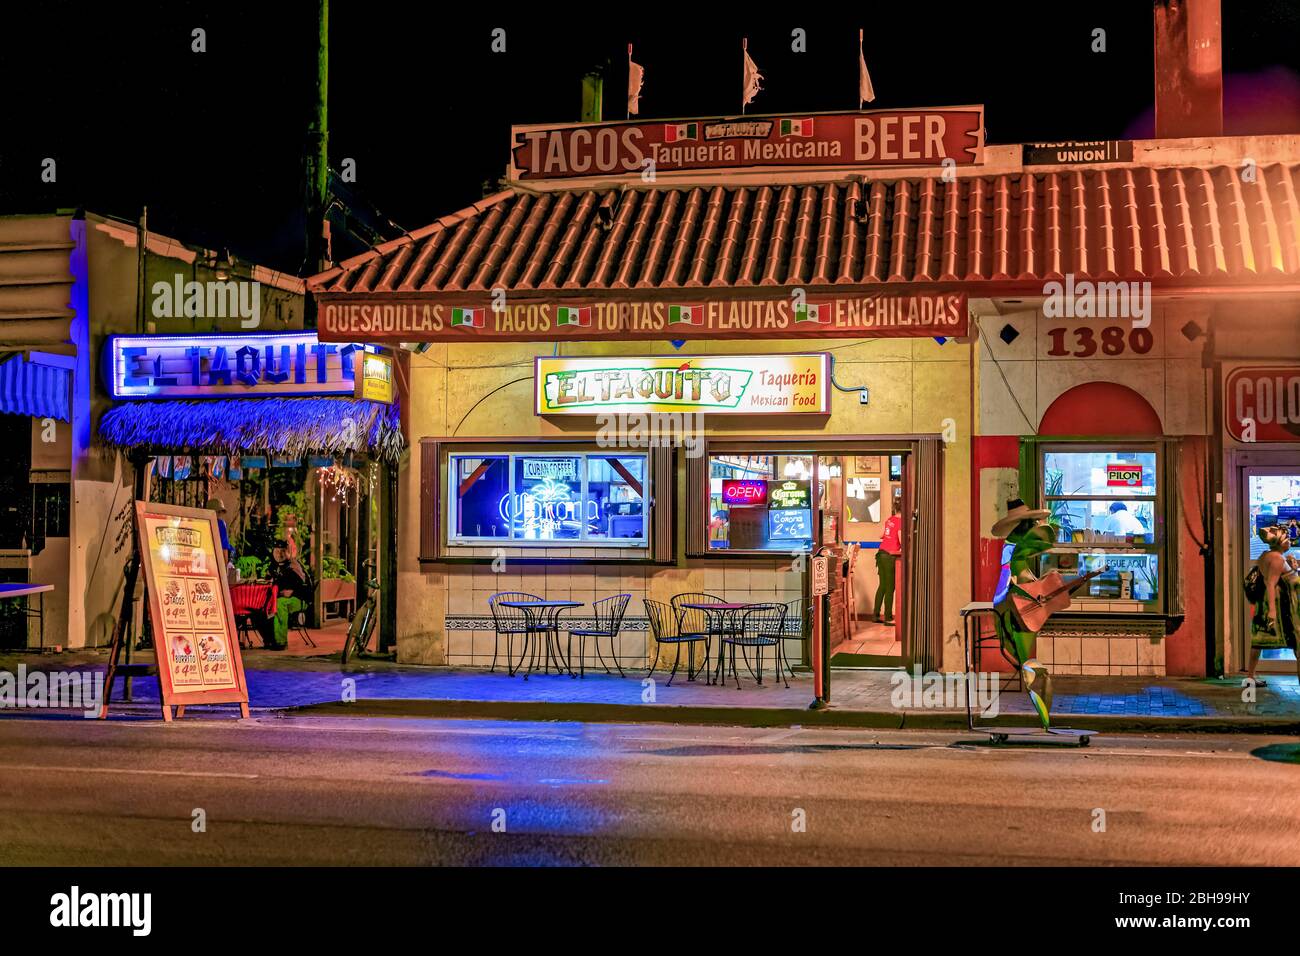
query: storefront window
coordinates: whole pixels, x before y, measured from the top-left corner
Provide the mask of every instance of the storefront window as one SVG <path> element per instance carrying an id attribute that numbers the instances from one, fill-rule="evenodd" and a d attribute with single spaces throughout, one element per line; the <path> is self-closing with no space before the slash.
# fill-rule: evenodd
<path id="1" fill-rule="evenodd" d="M 1248 482 L 1249 504 L 1249 526 L 1247 530 L 1247 543 L 1251 561 L 1256 560 L 1269 548 L 1259 536 L 1261 528 L 1273 526 L 1286 527 L 1293 546 L 1289 554 L 1300 555 L 1300 475 L 1251 475 Z"/>
<path id="2" fill-rule="evenodd" d="M 1043 557 L 1042 571 L 1058 570 L 1065 576 L 1101 571 L 1074 597 L 1086 610 L 1090 601 L 1107 610 L 1106 602 L 1140 602 L 1149 610 L 1158 610 L 1161 602 L 1161 556 L 1164 543 L 1158 453 L 1153 447 L 1072 447 L 1041 450 L 1042 501 L 1051 514 L 1049 520 L 1057 529 L 1057 546 Z"/>
<path id="3" fill-rule="evenodd" d="M 645 455 L 617 455 L 566 453 L 539 454 L 451 455 L 449 473 L 451 484 L 449 526 L 449 542 L 496 542 L 577 544 L 583 542 L 633 547 L 646 546 L 645 481 L 648 466 Z"/>
<path id="4" fill-rule="evenodd" d="M 805 455 L 783 456 L 752 456 L 728 454 L 709 456 L 709 514 L 708 541 L 710 550 L 805 552 L 811 549 L 813 538 L 812 503 L 812 457 Z"/>

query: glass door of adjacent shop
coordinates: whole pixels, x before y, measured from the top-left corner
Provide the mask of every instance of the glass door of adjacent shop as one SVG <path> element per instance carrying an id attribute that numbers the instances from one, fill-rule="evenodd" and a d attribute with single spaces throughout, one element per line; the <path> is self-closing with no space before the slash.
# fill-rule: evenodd
<path id="1" fill-rule="evenodd" d="M 910 656 L 906 635 L 906 545 L 908 535 L 903 516 L 908 508 L 906 454 L 884 451 L 818 457 L 818 518 L 819 546 L 832 552 L 832 584 L 829 596 L 830 664 L 834 667 L 901 667 Z"/>
<path id="2" fill-rule="evenodd" d="M 1240 582 L 1251 566 L 1270 547 L 1259 536 L 1259 529 L 1278 525 L 1286 529 L 1292 542 L 1286 555 L 1300 560 L 1300 454 L 1292 467 L 1245 467 L 1242 474 L 1242 499 L 1239 512 L 1241 516 L 1240 567 L 1235 569 L 1234 582 Z M 1258 672 L 1263 673 L 1296 673 L 1296 651 L 1291 648 L 1261 651 Z M 1238 622 L 1245 640 L 1241 644 L 1245 653 L 1249 653 L 1253 607 L 1243 600 Z"/>

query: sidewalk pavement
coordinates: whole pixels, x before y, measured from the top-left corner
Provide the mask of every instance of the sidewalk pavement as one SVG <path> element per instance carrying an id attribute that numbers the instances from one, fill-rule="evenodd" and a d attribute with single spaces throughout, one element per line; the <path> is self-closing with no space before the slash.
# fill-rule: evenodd
<path id="1" fill-rule="evenodd" d="M 932 684 L 888 670 L 834 670 L 830 708 L 812 711 L 813 680 L 806 672 L 791 679 L 789 688 L 768 681 L 761 688 L 742 670 L 741 688 L 686 681 L 681 673 L 669 687 L 666 673 L 657 674 L 653 684 L 643 682 L 644 672 L 628 673 L 627 678 L 590 673 L 582 680 L 563 675 L 509 676 L 480 669 L 406 666 L 370 659 L 341 672 L 337 659 L 284 659 L 250 653 L 246 671 L 252 710 L 264 713 L 618 722 L 643 722 L 759 726 L 828 726 L 959 729 L 967 727 L 964 697 L 955 682 L 937 693 Z M 1295 676 L 1270 675 L 1267 687 L 1255 689 L 1256 702 L 1245 702 L 1240 680 L 1132 677 L 1055 677 L 1054 725 L 1117 732 L 1266 732 L 1300 734 L 1300 687 Z M 0 657 L 0 670 L 14 671 L 21 662 L 30 670 L 103 668 L 104 653 L 83 651 L 62 655 L 8 654 Z M 158 688 L 156 678 L 136 678 L 131 703 L 122 702 L 122 685 L 116 687 L 110 713 L 157 714 Z M 1000 726 L 1036 726 L 1026 695 L 1005 689 L 998 696 L 998 716 L 988 722 Z M 229 712 L 231 708 L 195 706 L 186 715 Z M 147 651 L 136 662 L 153 659 Z"/>

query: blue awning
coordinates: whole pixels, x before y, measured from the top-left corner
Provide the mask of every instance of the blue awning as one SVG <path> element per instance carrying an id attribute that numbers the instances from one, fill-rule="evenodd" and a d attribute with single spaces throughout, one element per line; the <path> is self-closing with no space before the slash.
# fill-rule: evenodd
<path id="1" fill-rule="evenodd" d="M 51 418 L 70 423 L 71 369 L 30 360 L 20 353 L 0 361 L 0 412 L 40 418 Z"/>

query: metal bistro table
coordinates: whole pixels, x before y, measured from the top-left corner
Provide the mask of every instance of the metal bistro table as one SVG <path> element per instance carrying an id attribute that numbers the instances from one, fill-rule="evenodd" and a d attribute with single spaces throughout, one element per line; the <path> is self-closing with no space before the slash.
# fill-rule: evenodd
<path id="1" fill-rule="evenodd" d="M 26 620 L 35 617 L 39 620 L 40 649 L 44 649 L 44 593 L 54 591 L 54 585 L 44 584 L 0 583 L 0 599 L 6 599 L 23 597 L 28 598 L 33 595 L 40 595 L 38 609 L 34 611 L 30 608 L 30 602 L 25 600 L 23 609 Z M 24 646 L 26 646 L 26 634 L 24 634 Z"/>
<path id="2" fill-rule="evenodd" d="M 681 604 L 680 607 L 699 610 L 705 613 L 709 623 L 709 643 L 716 634 L 718 638 L 718 658 L 717 673 L 712 679 L 706 678 L 706 683 L 712 685 L 721 683 L 725 665 L 725 658 L 722 638 L 724 634 L 738 632 L 740 627 L 737 621 L 737 613 L 755 606 L 753 603 L 735 602 L 694 602 Z M 706 665 L 711 650 L 706 642 Z M 750 666 L 746 657 L 746 666 Z"/>
<path id="3" fill-rule="evenodd" d="M 544 651 L 544 672 L 549 674 L 549 668 L 552 657 L 556 661 L 557 673 L 570 672 L 569 665 L 559 650 L 558 629 L 558 614 L 562 609 L 582 607 L 584 602 L 542 600 L 544 601 L 500 601 L 498 605 L 523 611 L 527 618 L 530 632 L 544 634 L 546 643 Z M 524 658 L 529 652 L 529 643 L 526 639 L 525 647 L 515 671 L 522 667 Z M 534 668 L 537 654 L 534 650 L 528 673 L 525 674 L 525 681 Z"/>

